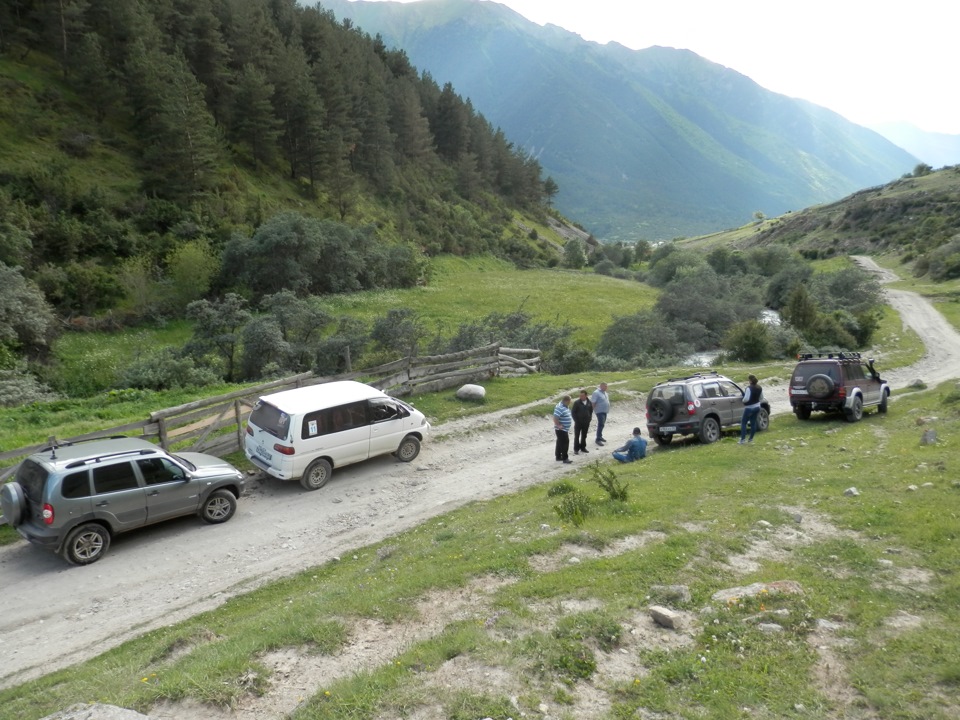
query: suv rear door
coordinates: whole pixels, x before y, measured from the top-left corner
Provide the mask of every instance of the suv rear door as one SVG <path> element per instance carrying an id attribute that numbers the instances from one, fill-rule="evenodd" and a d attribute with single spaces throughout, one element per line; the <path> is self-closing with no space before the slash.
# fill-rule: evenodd
<path id="1" fill-rule="evenodd" d="M 701 402 L 701 408 L 700 412 L 701 418 L 711 413 L 717 414 L 721 426 L 731 425 L 733 409 L 724 389 L 722 389 L 721 384 L 717 379 L 703 381 L 702 386 L 694 386 L 694 392 Z"/>
<path id="2" fill-rule="evenodd" d="M 850 377 L 853 383 L 861 388 L 863 395 L 863 405 L 878 405 L 882 399 L 880 390 L 881 386 L 879 382 L 875 380 L 870 372 L 869 368 L 861 364 L 851 364 L 848 369 Z"/>
<path id="3" fill-rule="evenodd" d="M 131 461 L 127 460 L 98 464 L 92 468 L 92 473 L 94 488 L 93 509 L 101 517 L 105 516 L 114 528 L 120 531 L 131 529 L 147 524 L 147 505 L 145 488 L 141 487 Z"/>

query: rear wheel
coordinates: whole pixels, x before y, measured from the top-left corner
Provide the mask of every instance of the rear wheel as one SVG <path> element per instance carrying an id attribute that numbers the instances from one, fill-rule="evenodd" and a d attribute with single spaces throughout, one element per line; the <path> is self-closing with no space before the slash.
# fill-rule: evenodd
<path id="1" fill-rule="evenodd" d="M 110 535 L 108 530 L 99 524 L 90 523 L 78 527 L 71 531 L 63 548 L 63 555 L 68 562 L 75 565 L 88 565 L 101 559 L 110 546 Z"/>
<path id="2" fill-rule="evenodd" d="M 795 413 L 798 419 L 804 421 L 809 419 L 811 415 L 811 406 L 802 405 L 795 408 Z"/>
<path id="3" fill-rule="evenodd" d="M 230 519 L 235 513 L 237 505 L 236 499 L 231 491 L 224 489 L 219 489 L 210 494 L 202 506 L 200 514 L 202 519 L 206 522 L 212 524 L 216 524 L 223 523 Z"/>
<path id="4" fill-rule="evenodd" d="M 329 462 L 322 458 L 314 461 L 310 464 L 300 480 L 302 487 L 308 490 L 316 490 L 322 488 L 328 481 L 332 473 L 332 467 Z"/>
<path id="5" fill-rule="evenodd" d="M 665 446 L 670 444 L 672 440 L 673 434 L 669 433 L 661 435 L 661 434 L 654 433 L 652 436 L 655 443 L 659 446 Z"/>
<path id="6" fill-rule="evenodd" d="M 845 417 L 847 421 L 852 423 L 861 420 L 863 413 L 863 409 L 862 398 L 859 396 L 855 396 L 853 400 L 851 407 L 845 410 Z"/>
<path id="7" fill-rule="evenodd" d="M 719 440 L 721 434 L 720 430 L 720 426 L 716 419 L 709 417 L 702 421 L 699 436 L 702 443 L 709 444 Z"/>
<path id="8" fill-rule="evenodd" d="M 421 446 L 419 440 L 415 437 L 411 435 L 405 437 L 395 453 L 395 457 L 404 462 L 410 462 L 418 456 Z"/>

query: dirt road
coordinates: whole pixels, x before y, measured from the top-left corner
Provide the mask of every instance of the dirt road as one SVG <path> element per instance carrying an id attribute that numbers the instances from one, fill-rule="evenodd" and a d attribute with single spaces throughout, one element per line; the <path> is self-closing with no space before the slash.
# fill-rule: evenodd
<path id="1" fill-rule="evenodd" d="M 60 558 L 22 542 L 0 548 L 0 582 L 3 611 L 0 615 L 0 687 L 7 687 L 91 657 L 144 632 L 219 606 L 227 598 L 397 533 L 468 502 L 497 496 L 577 470 L 598 455 L 578 456 L 572 466 L 554 462 L 552 423 L 546 418 L 517 418 L 517 408 L 439 426 L 419 457 L 408 465 L 387 457 L 337 471 L 327 488 L 305 493 L 299 485 L 251 477 L 235 518 L 221 526 L 208 526 L 191 517 L 117 537 L 105 559 L 89 567 L 71 567 Z M 926 301 L 911 293 L 888 291 L 890 301 L 927 343 L 928 353 L 918 365 L 886 374 L 896 388 L 920 378 L 931 385 L 960 374 L 960 337 Z M 640 397 L 615 401 L 608 422 L 608 437 L 615 442 L 628 436 L 633 425 L 642 425 L 643 409 Z M 775 413 L 788 410 L 784 392 L 771 393 Z"/>

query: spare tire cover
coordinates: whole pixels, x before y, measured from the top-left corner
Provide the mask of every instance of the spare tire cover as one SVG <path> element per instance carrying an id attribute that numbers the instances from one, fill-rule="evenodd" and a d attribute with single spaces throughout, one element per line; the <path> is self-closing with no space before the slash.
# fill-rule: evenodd
<path id="1" fill-rule="evenodd" d="M 811 377 L 808 381 L 806 387 L 808 394 L 816 398 L 822 398 L 830 396 L 834 392 L 835 384 L 833 380 L 829 375 L 823 374 L 818 374 Z"/>
<path id="2" fill-rule="evenodd" d="M 650 401 L 649 407 L 650 419 L 655 422 L 662 423 L 669 421 L 673 415 L 673 406 L 666 400 L 661 398 L 657 398 Z"/>
<path id="3" fill-rule="evenodd" d="M 11 482 L 3 485 L 0 489 L 0 505 L 7 522 L 13 526 L 17 526 L 23 521 L 26 504 L 26 499 L 21 485 L 16 482 Z"/>

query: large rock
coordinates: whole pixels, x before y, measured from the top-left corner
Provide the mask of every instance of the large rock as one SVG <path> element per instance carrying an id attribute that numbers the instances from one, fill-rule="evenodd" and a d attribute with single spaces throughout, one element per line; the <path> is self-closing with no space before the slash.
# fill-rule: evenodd
<path id="1" fill-rule="evenodd" d="M 66 709 L 45 717 L 40 720 L 149 720 L 148 716 L 132 710 L 99 703 L 76 704 Z"/>
<path id="2" fill-rule="evenodd" d="M 485 388 L 481 386 L 473 384 L 465 384 L 457 390 L 456 395 L 457 399 L 476 401 L 485 399 Z"/>

